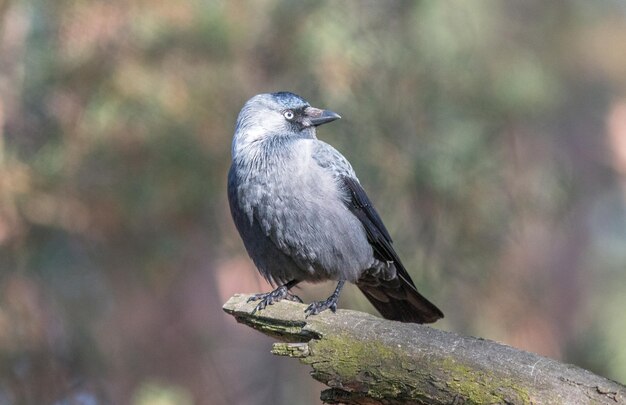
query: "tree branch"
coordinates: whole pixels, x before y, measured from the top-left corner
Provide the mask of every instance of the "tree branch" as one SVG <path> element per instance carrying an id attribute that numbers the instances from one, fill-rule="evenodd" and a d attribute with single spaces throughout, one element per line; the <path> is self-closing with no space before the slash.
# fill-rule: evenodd
<path id="1" fill-rule="evenodd" d="M 330 387 L 321 394 L 322 401 L 331 404 L 510 404 L 626 404 L 626 387 L 582 369 L 491 341 L 442 331 L 426 326 L 389 321 L 367 314 L 348 310 L 326 311 L 319 315 L 304 319 L 304 305 L 288 301 L 282 301 L 252 315 L 255 303 L 246 303 L 249 295 L 234 295 L 223 307 L 226 312 L 234 316 L 237 320 L 281 341 L 273 345 L 272 354 L 298 358 L 313 368 L 312 377 Z"/>

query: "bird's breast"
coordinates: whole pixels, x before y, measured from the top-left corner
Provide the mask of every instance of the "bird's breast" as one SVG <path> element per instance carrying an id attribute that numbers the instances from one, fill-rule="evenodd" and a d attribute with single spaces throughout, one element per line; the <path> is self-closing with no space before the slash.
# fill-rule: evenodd
<path id="1" fill-rule="evenodd" d="M 256 208 L 264 206 L 275 206 L 290 202 L 297 206 L 307 201 L 330 200 L 340 199 L 340 192 L 332 174 L 317 165 L 312 156 L 312 142 L 300 142 L 297 147 L 293 147 L 269 153 L 260 150 L 248 154 L 249 159 L 238 163 L 242 175 L 239 184 L 239 191 L 242 201 L 247 201 Z"/>
<path id="2" fill-rule="evenodd" d="M 238 202 L 251 228 L 256 229 L 263 234 L 252 237 L 269 237 L 279 249 L 293 258 L 300 266 L 316 276 L 335 277 L 341 271 L 344 278 L 352 280 L 357 278 L 360 271 L 368 266 L 373 259 L 372 252 L 361 224 L 345 205 L 342 193 L 331 171 L 318 165 L 312 157 L 311 148 L 306 142 L 301 147 L 289 154 L 288 158 L 274 159 L 270 157 L 262 161 L 258 160 L 249 165 L 249 170 L 240 176 L 237 186 Z"/>

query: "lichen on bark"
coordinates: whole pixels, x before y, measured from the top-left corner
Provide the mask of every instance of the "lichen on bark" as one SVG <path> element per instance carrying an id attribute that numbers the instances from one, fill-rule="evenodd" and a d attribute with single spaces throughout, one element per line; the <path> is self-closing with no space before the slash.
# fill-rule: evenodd
<path id="1" fill-rule="evenodd" d="M 312 367 L 312 377 L 330 387 L 320 395 L 324 403 L 367 404 L 573 404 L 626 404 L 626 387 L 585 370 L 488 340 L 446 332 L 427 326 L 389 321 L 356 311 L 338 310 L 336 314 L 329 311 L 305 319 L 303 304 L 282 301 L 252 315 L 253 303 L 247 303 L 248 296 L 234 295 L 224 306 L 224 310 L 234 316 L 237 320 L 281 341 L 274 344 L 272 352 L 277 355 L 293 357 Z"/>

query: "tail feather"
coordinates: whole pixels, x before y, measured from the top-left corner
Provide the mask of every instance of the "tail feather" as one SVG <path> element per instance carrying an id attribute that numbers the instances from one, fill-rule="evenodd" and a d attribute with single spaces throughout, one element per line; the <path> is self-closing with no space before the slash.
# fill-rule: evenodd
<path id="1" fill-rule="evenodd" d="M 432 303 L 418 292 L 415 287 L 403 280 L 401 285 L 388 288 L 383 285 L 375 286 L 364 284 L 356 284 L 359 288 L 373 305 L 381 314 L 384 318 L 403 322 L 418 323 L 432 323 L 444 316 L 442 312 Z"/>

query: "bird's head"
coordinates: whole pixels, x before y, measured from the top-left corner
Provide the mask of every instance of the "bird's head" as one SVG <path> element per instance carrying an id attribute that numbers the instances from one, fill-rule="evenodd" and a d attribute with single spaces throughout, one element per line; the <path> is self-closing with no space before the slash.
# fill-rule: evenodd
<path id="1" fill-rule="evenodd" d="M 276 137 L 315 138 L 315 127 L 342 118 L 337 114 L 331 111 L 311 107 L 309 103 L 298 95 L 288 92 L 259 94 L 247 101 L 238 116 L 235 135 L 233 142 L 233 154 L 238 147 L 268 138 Z"/>

